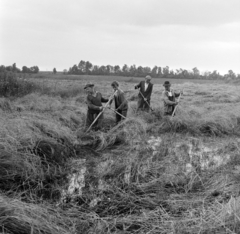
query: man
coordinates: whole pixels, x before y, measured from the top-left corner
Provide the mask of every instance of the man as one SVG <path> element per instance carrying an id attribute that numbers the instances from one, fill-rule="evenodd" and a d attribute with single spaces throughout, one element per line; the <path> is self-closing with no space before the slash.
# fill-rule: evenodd
<path id="1" fill-rule="evenodd" d="M 119 87 L 119 83 L 117 81 L 113 81 L 111 85 L 113 89 L 115 94 L 114 93 L 115 110 L 117 112 L 116 115 L 116 124 L 117 124 L 127 116 L 128 107 L 128 103 L 125 97 L 124 93 Z M 110 104 L 111 106 L 112 101 L 111 99 Z"/>
<path id="2" fill-rule="evenodd" d="M 88 107 L 88 108 L 85 127 L 86 129 L 86 131 L 93 122 L 98 115 L 103 109 L 102 102 L 108 102 L 108 99 L 103 98 L 101 93 L 94 90 L 94 84 L 90 83 L 89 84 L 85 84 L 87 85 L 83 88 L 87 91 L 86 103 Z M 93 126 L 97 131 L 101 126 L 103 118 L 103 112 L 98 119 L 94 124 Z"/>
<path id="3" fill-rule="evenodd" d="M 148 112 L 150 108 L 150 102 L 153 86 L 154 85 L 150 82 L 151 80 L 151 76 L 147 75 L 145 78 L 145 81 L 141 81 L 138 85 L 135 86 L 135 90 L 136 89 L 140 88 L 138 96 L 138 105 L 137 110 L 144 110 Z"/>
<path id="4" fill-rule="evenodd" d="M 180 93 L 177 93 L 169 87 L 171 87 L 171 85 L 169 81 L 165 81 L 163 85 L 165 88 L 165 89 L 162 94 L 162 98 L 164 103 L 164 115 L 167 116 L 172 116 L 173 113 L 175 108 L 178 103 L 177 99 L 175 98 L 180 96 Z M 181 93 L 182 95 L 182 92 Z"/>

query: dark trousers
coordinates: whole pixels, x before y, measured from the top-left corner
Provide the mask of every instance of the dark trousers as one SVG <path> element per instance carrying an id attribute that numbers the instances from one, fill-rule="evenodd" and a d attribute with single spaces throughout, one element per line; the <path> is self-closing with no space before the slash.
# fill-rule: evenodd
<path id="1" fill-rule="evenodd" d="M 85 125 L 86 131 L 93 122 L 100 112 L 101 111 L 97 112 L 92 112 L 88 110 L 86 118 L 86 123 Z M 97 121 L 95 122 L 93 126 L 92 125 L 93 130 L 96 130 L 101 127 L 103 119 L 103 112 L 99 117 Z"/>
<path id="2" fill-rule="evenodd" d="M 149 105 L 150 107 L 150 100 L 147 100 L 147 102 L 146 101 L 145 102 L 143 98 L 139 98 L 138 101 L 138 105 L 137 110 L 141 110 L 146 111 L 148 112 L 150 108 Z M 148 105 L 147 103 L 148 102 Z"/>
<path id="3" fill-rule="evenodd" d="M 127 111 L 129 110 L 126 109 L 124 110 L 117 110 L 117 112 L 125 117 L 127 116 Z M 116 124 L 117 124 L 122 120 L 124 120 L 124 118 L 116 113 Z"/>
<path id="4" fill-rule="evenodd" d="M 176 105 L 170 105 L 169 107 L 168 105 L 167 112 L 164 112 L 164 116 L 172 116 L 173 113 L 175 108 L 176 108 Z M 174 115 L 175 117 L 175 114 Z"/>

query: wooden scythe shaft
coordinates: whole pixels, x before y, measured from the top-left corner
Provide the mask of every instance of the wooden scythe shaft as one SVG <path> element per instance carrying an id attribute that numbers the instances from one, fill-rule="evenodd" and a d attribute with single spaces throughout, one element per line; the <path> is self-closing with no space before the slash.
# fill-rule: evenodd
<path id="1" fill-rule="evenodd" d="M 147 104 L 151 110 L 152 112 L 153 110 L 147 100 L 145 100 L 145 98 L 139 89 L 139 92 L 143 99 Z"/>
<path id="2" fill-rule="evenodd" d="M 105 110 L 107 106 L 108 106 L 114 95 L 117 91 L 117 90 L 110 96 L 109 100 L 105 105 L 102 110 L 97 116 L 89 127 L 86 132 L 87 132 L 91 129 L 94 124 L 98 119 L 100 116 Z"/>
<path id="3" fill-rule="evenodd" d="M 115 113 L 119 115 L 123 118 L 126 119 L 126 117 L 121 114 L 117 111 L 111 108 L 110 107 L 111 110 L 115 112 Z"/>
<path id="4" fill-rule="evenodd" d="M 179 104 L 179 103 L 181 96 L 181 92 L 178 99 L 178 104 L 176 105 L 172 114 L 172 118 L 173 117 Z"/>

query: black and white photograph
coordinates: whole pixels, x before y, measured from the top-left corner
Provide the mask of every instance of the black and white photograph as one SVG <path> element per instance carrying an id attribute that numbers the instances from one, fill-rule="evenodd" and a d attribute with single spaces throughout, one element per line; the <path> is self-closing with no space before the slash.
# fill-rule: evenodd
<path id="1" fill-rule="evenodd" d="M 39 0 L 0 0 L 0 234 L 240 234 L 240 0 Z"/>

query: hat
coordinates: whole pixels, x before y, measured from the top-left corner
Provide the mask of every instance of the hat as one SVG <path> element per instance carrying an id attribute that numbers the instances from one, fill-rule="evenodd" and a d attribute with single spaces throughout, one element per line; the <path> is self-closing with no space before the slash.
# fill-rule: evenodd
<path id="1" fill-rule="evenodd" d="M 164 86 L 170 86 L 171 85 L 169 81 L 165 81 L 163 85 Z"/>
<path id="2" fill-rule="evenodd" d="M 148 75 L 144 78 L 151 80 L 151 76 L 149 75 Z"/>
<path id="3" fill-rule="evenodd" d="M 87 89 L 89 87 L 93 87 L 95 85 L 93 83 L 89 83 L 85 85 L 84 89 Z"/>
<path id="4" fill-rule="evenodd" d="M 113 81 L 111 85 L 112 86 L 117 86 L 118 88 L 119 84 L 117 81 Z"/>

